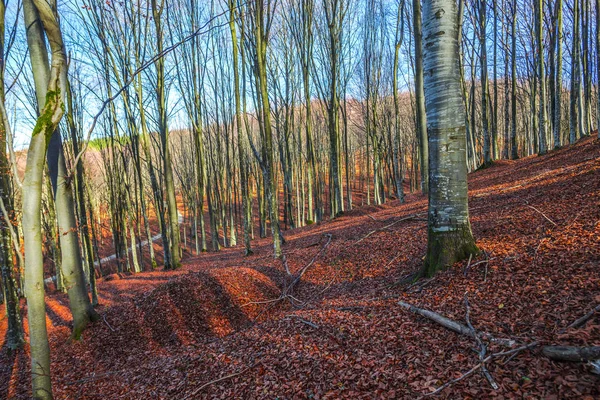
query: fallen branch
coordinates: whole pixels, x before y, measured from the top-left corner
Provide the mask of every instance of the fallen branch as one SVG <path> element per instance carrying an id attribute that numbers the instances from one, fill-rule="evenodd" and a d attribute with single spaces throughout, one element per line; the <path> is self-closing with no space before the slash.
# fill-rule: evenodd
<path id="1" fill-rule="evenodd" d="M 532 209 L 537 212 L 544 217 L 544 218 L 555 226 L 557 226 L 558 225 L 541 211 L 535 207 L 529 204 L 529 201 L 525 199 L 522 199 L 528 207 Z"/>
<path id="2" fill-rule="evenodd" d="M 338 337 L 331 333 L 326 330 L 317 324 L 310 321 L 304 319 L 296 315 L 291 314 L 286 317 L 291 318 L 293 318 L 304 324 L 309 326 L 316 330 L 322 331 L 323 332 L 334 341 L 339 345 L 341 346 L 342 344 Z"/>
<path id="3" fill-rule="evenodd" d="M 483 363 L 484 358 L 485 359 L 487 351 L 487 347 L 481 340 L 479 335 L 473 326 L 470 321 L 470 307 L 466 293 L 465 295 L 465 302 L 466 314 L 465 319 L 469 328 L 471 332 L 472 337 L 474 337 L 479 346 L 479 353 L 478 351 L 479 358 L 481 363 L 482 361 L 481 371 L 484 376 L 488 381 L 494 390 L 499 389 L 497 384 Z"/>
<path id="4" fill-rule="evenodd" d="M 195 390 L 189 395 L 188 395 L 184 398 L 186 399 L 196 398 L 196 395 L 202 391 L 203 389 L 216 383 L 224 381 L 240 375 L 248 371 L 258 364 L 259 363 L 255 363 L 250 366 L 246 368 L 239 372 L 228 375 L 222 377 L 206 383 L 199 387 Z"/>
<path id="5" fill-rule="evenodd" d="M 316 260 L 329 246 L 332 240 L 332 234 L 324 234 L 328 239 L 324 246 L 321 249 L 311 260 L 308 264 L 301 269 L 297 275 L 293 278 L 291 283 L 285 288 L 283 294 L 285 298 L 289 294 L 301 279 L 308 269 L 314 264 Z"/>
<path id="6" fill-rule="evenodd" d="M 409 216 L 402 218 L 387 225 L 381 228 L 376 229 L 368 233 L 360 239 L 353 243 L 353 244 L 357 244 L 361 242 L 377 232 L 382 231 L 391 227 L 403 221 L 414 219 L 415 219 L 419 216 L 425 214 L 423 213 L 419 213 L 417 214 L 409 215 Z"/>
<path id="7" fill-rule="evenodd" d="M 310 321 L 304 319 L 296 315 L 289 315 L 286 317 L 290 318 L 294 318 L 303 323 L 315 329 L 320 329 L 319 325 L 316 324 Z"/>
<path id="8" fill-rule="evenodd" d="M 287 299 L 293 304 L 294 301 L 301 303 L 303 303 L 292 295 L 293 289 L 300 281 L 303 276 L 307 271 L 316 261 L 319 256 L 324 253 L 331 243 L 332 239 L 332 234 L 324 234 L 328 239 L 327 241 L 320 250 L 311 260 L 308 264 L 303 267 L 295 276 L 291 274 L 287 260 L 285 256 L 282 257 L 282 263 L 289 277 L 291 277 L 291 283 L 285 286 L 281 294 L 278 298 L 269 300 L 252 302 L 245 303 L 240 307 L 245 307 L 251 305 L 269 304 L 274 303 Z"/>
<path id="9" fill-rule="evenodd" d="M 125 371 L 112 371 L 103 373 L 96 374 L 92 374 L 92 376 L 91 376 L 74 381 L 64 383 L 67 385 L 73 385 L 78 384 L 85 383 L 98 380 L 106 377 L 111 375 L 120 374 L 124 372 Z"/>
<path id="10" fill-rule="evenodd" d="M 600 346 L 585 347 L 567 346 L 544 346 L 542 350 L 542 354 L 551 360 L 565 362 L 586 362 L 600 360 Z"/>
<path id="11" fill-rule="evenodd" d="M 408 310 L 431 320 L 457 333 L 467 336 L 472 337 L 472 332 L 467 326 L 445 317 L 440 314 L 424 309 L 417 307 L 399 300 L 398 304 Z"/>
<path id="12" fill-rule="evenodd" d="M 464 275 L 466 277 L 469 270 L 472 258 L 473 253 L 470 253 L 469 256 L 468 262 L 466 268 L 465 266 Z"/>
<path id="13" fill-rule="evenodd" d="M 492 354 L 487 357 L 481 362 L 471 369 L 459 377 L 447 382 L 432 392 L 423 395 L 423 397 L 433 396 L 439 393 L 451 385 L 460 381 L 471 375 L 481 369 L 484 365 L 486 363 L 493 359 L 509 355 L 515 355 L 523 351 L 530 349 L 539 345 L 539 341 L 535 341 L 531 343 L 511 350 Z"/>
<path id="14" fill-rule="evenodd" d="M 399 300 L 398 304 L 408 310 L 431 320 L 459 334 L 474 338 L 472 331 L 466 326 L 435 312 L 420 308 Z M 507 347 L 513 347 L 515 344 L 515 340 L 496 338 L 490 334 L 482 331 L 479 335 L 496 344 Z"/>
<path id="15" fill-rule="evenodd" d="M 115 332 L 116 331 L 108 322 L 105 315 L 102 315 L 103 319 L 105 323 L 111 330 L 111 331 Z"/>
<path id="16" fill-rule="evenodd" d="M 572 323 L 565 329 L 561 330 L 561 333 L 563 333 L 568 329 L 574 329 L 578 328 L 582 326 L 589 320 L 598 312 L 600 312 L 600 304 L 599 304 L 583 316 L 579 318 Z"/>

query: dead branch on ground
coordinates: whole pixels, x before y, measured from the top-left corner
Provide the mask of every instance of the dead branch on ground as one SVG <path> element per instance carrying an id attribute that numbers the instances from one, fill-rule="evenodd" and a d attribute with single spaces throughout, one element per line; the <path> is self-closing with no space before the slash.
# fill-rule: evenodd
<path id="1" fill-rule="evenodd" d="M 484 364 L 492 360 L 492 359 L 501 357 L 509 355 L 513 356 L 518 354 L 524 351 L 535 347 L 539 345 L 539 341 L 535 341 L 531 343 L 505 352 L 494 353 L 485 358 L 485 359 L 470 370 L 459 377 L 449 381 L 439 387 L 434 391 L 430 393 L 425 394 L 423 397 L 433 396 L 441 392 L 445 389 L 453 384 L 458 382 L 462 380 L 476 372 L 484 366 Z"/>

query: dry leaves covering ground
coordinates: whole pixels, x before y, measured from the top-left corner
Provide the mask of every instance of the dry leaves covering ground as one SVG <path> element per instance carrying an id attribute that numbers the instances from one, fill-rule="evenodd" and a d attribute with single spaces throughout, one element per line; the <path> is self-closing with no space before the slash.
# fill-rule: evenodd
<path id="1" fill-rule="evenodd" d="M 68 343 L 70 319 L 64 295 L 49 295 L 47 305 L 52 352 L 52 374 L 56 399 L 168 399 L 205 398 L 302 399 L 418 398 L 479 364 L 474 341 L 460 336 L 396 305 L 399 300 L 438 312 L 463 323 L 465 316 L 464 295 L 469 297 L 474 328 L 523 344 L 538 340 L 551 344 L 600 345 L 600 316 L 596 316 L 580 329 L 558 332 L 600 302 L 600 143 L 591 137 L 574 146 L 539 157 L 497 162 L 493 167 L 470 174 L 470 202 L 473 230 L 482 254 L 472 259 L 468 269 L 466 260 L 431 280 L 411 285 L 393 285 L 419 268 L 426 246 L 425 197 L 411 194 L 403 206 L 394 201 L 379 207 L 364 207 L 351 211 L 336 220 L 287 232 L 285 252 L 289 268 L 294 274 L 315 259 L 289 299 L 274 301 L 291 281 L 281 262 L 272 260 L 269 240 L 258 240 L 254 256 L 243 257 L 239 248 L 190 258 L 178 272 L 153 272 L 99 282 L 102 320 L 85 332 L 82 342 Z M 442 398 L 600 398 L 600 378 L 590 373 L 586 365 L 549 362 L 536 349 L 489 362 L 488 369 L 500 387 L 495 391 L 478 372 L 441 392 Z M 0 398 L 26 398 L 29 388 L 27 351 L 9 354 L 3 347 L 0 360 Z M 5 331 L 6 319 L 0 320 L 0 335 Z M 488 352 L 504 350 L 491 344 Z M 321 252 L 331 235 L 330 245 Z"/>

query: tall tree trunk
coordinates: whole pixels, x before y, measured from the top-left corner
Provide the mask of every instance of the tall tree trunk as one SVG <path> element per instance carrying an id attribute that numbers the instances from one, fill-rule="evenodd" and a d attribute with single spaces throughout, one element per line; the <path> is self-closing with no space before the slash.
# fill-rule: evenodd
<path id="1" fill-rule="evenodd" d="M 262 168 L 264 177 L 263 182 L 265 190 L 265 200 L 269 208 L 271 228 L 273 238 L 274 256 L 277 258 L 281 257 L 282 253 L 281 247 L 282 241 L 279 224 L 278 188 L 276 176 L 273 142 L 273 136 L 271 120 L 271 111 L 267 85 L 267 63 L 268 26 L 265 26 L 265 13 L 271 10 L 270 6 L 265 8 L 261 1 L 260 4 L 255 4 L 254 35 L 256 47 L 257 85 L 258 94 L 260 98 L 263 129 L 263 164 Z M 266 15 L 267 20 L 272 16 Z"/>
<path id="2" fill-rule="evenodd" d="M 547 98 L 546 89 L 545 66 L 544 57 L 543 34 L 543 25 L 544 21 L 543 16 L 543 0 L 536 0 L 536 36 L 538 55 L 538 77 L 540 88 L 539 121 L 539 133 L 538 137 L 539 149 L 539 154 L 542 155 L 547 152 L 547 137 L 546 104 Z"/>
<path id="3" fill-rule="evenodd" d="M 487 6 L 485 0 L 479 0 L 479 29 L 480 51 L 481 94 L 481 112 L 483 129 L 484 143 L 483 147 L 484 155 L 484 165 L 487 166 L 492 162 L 491 147 L 491 139 L 489 123 L 488 101 L 489 97 L 488 67 L 487 58 L 487 42 L 486 38 L 487 34 Z"/>
<path id="4" fill-rule="evenodd" d="M 508 20 L 508 16 L 504 16 L 503 19 L 504 43 L 506 47 L 506 51 L 504 59 L 504 121 L 505 119 L 504 128 L 503 142 L 502 159 L 509 159 L 510 140 L 511 102 L 510 94 L 509 67 L 510 60 L 508 52 L 508 41 L 509 37 Z M 509 0 L 504 0 L 503 3 L 504 7 L 508 4 Z"/>
<path id="5" fill-rule="evenodd" d="M 167 116 L 167 112 L 165 80 L 165 62 L 164 57 L 159 57 L 155 63 L 157 76 L 156 77 L 156 92 L 158 111 L 158 119 L 159 131 L 161 142 L 163 162 L 163 171 L 166 194 L 166 200 L 169 219 L 170 237 L 170 254 L 171 258 L 170 262 L 165 261 L 165 268 L 172 269 L 178 269 L 181 265 L 181 252 L 179 222 L 179 214 L 177 208 L 173 171 L 171 159 L 169 139 L 169 130 Z M 162 17 L 164 2 L 159 6 L 156 0 L 152 0 L 151 3 L 156 33 L 157 54 L 163 53 L 163 42 Z"/>
<path id="6" fill-rule="evenodd" d="M 499 107 L 498 100 L 498 88 L 497 65 L 498 32 L 498 19 L 497 0 L 493 0 L 493 13 L 494 17 L 493 32 L 493 81 L 494 103 L 492 117 L 492 133 L 491 137 L 492 143 L 492 158 L 495 159 L 498 157 L 497 144 L 498 146 L 498 111 Z"/>
<path id="7" fill-rule="evenodd" d="M 415 44 L 415 95 L 416 125 L 417 135 L 419 146 L 419 154 L 421 174 L 421 188 L 424 194 L 428 193 L 429 183 L 429 163 L 428 159 L 429 155 L 428 144 L 427 121 L 426 118 L 424 86 L 423 81 L 423 37 L 421 15 L 421 0 L 413 0 L 413 25 Z"/>
<path id="8" fill-rule="evenodd" d="M 583 135 L 589 135 L 591 130 L 591 123 L 592 115 L 591 111 L 592 95 L 592 91 L 591 50 L 589 44 L 591 14 L 590 7 L 590 0 L 582 0 L 583 6 L 581 10 L 582 19 L 582 40 L 583 50 L 581 54 L 583 71 L 583 113 L 582 117 L 583 123 Z"/>
<path id="9" fill-rule="evenodd" d="M 47 93 L 43 102 L 43 107 L 32 134 L 29 146 L 23 186 L 23 231 L 25 246 L 25 289 L 28 305 L 28 317 L 32 382 L 32 397 L 38 399 L 53 399 L 50 377 L 50 353 L 46 325 L 42 244 L 41 235 L 41 201 L 43 174 L 48 141 L 56 129 L 64 113 L 64 95 L 66 71 L 67 67 L 63 41 L 58 19 L 50 5 L 45 0 L 23 0 L 24 14 L 33 15 L 32 21 L 40 19 L 49 42 L 52 53 L 51 71 L 47 83 Z M 34 41 L 27 40 L 30 46 L 35 45 Z"/>
<path id="10" fill-rule="evenodd" d="M 240 174 L 241 195 L 244 209 L 243 216 L 243 227 L 245 254 L 250 255 L 253 253 L 251 247 L 251 234 L 250 230 L 252 221 L 249 218 L 248 208 L 251 207 L 250 198 L 248 194 L 249 188 L 248 170 L 246 158 L 247 156 L 246 135 L 243 134 L 243 128 L 241 114 L 239 65 L 238 54 L 238 39 L 235 25 L 236 11 L 236 6 L 233 0 L 229 0 L 229 6 L 230 14 L 229 23 L 232 45 L 235 103 L 235 122 L 237 131 L 238 151 Z"/>
<path id="11" fill-rule="evenodd" d="M 562 146 L 562 97 L 563 85 L 562 81 L 563 65 L 563 47 L 563 0 L 556 0 L 556 29 L 555 33 L 556 49 L 555 96 L 555 108 L 552 117 L 554 119 L 553 126 L 554 148 L 556 149 Z"/>
<path id="12" fill-rule="evenodd" d="M 48 156 L 48 166 L 53 189 L 61 250 L 61 269 L 63 281 L 68 293 L 70 310 L 73 317 L 72 337 L 77 340 L 88 323 L 98 318 L 88 297 L 77 231 L 77 225 L 75 217 L 75 208 L 71 183 L 66 167 L 61 135 L 58 128 L 52 135 L 47 145 Z M 36 8 L 28 6 L 24 15 L 27 31 L 27 37 L 31 63 L 34 77 L 39 116 L 43 116 L 43 109 L 49 89 L 49 81 L 51 73 L 44 37 L 44 29 L 41 25 L 40 17 Z M 60 72 L 65 75 L 61 79 L 65 85 L 62 89 L 61 97 L 66 95 L 66 68 Z"/>
<path id="13" fill-rule="evenodd" d="M 15 275 L 15 269 L 13 265 L 13 241 L 11 235 L 12 224 L 11 220 L 13 211 L 13 194 L 10 181 L 11 173 L 10 165 L 6 151 L 7 147 L 7 136 L 9 132 L 8 120 L 5 107 L 5 90 L 4 86 L 5 58 L 5 1 L 1 0 L 0 5 L 0 133 L 0 199 L 2 207 L 0 209 L 0 274 L 2 291 L 7 319 L 6 346 L 13 350 L 21 347 L 24 343 L 23 332 Z"/>
<path id="14" fill-rule="evenodd" d="M 393 81 L 394 121 L 394 129 L 393 154 L 394 178 L 396 187 L 395 189 L 396 195 L 400 202 L 404 204 L 403 173 L 400 158 L 401 160 L 400 147 L 400 125 L 399 116 L 400 112 L 399 108 L 398 87 L 398 72 L 400 49 L 402 45 L 404 33 L 404 0 L 402 0 L 398 8 L 396 27 L 396 35 L 393 68 Z"/>
<path id="15" fill-rule="evenodd" d="M 79 225 L 81 228 L 83 243 L 84 255 L 87 261 L 88 267 L 88 279 L 92 296 L 92 305 L 98 305 L 98 300 L 95 273 L 93 252 L 89 233 L 89 229 L 85 204 L 84 171 L 83 162 L 79 162 L 76 166 L 76 197 L 78 205 L 79 215 Z M 67 118 L 72 144 L 73 154 L 77 155 L 79 151 L 78 137 L 73 115 L 73 104 L 71 86 L 67 80 L 67 91 L 66 95 L 67 101 Z"/>
<path id="16" fill-rule="evenodd" d="M 580 16 L 579 9 L 579 0 L 575 0 L 573 6 L 573 34 L 572 41 L 571 64 L 571 70 L 570 105 L 570 131 L 569 140 L 572 145 L 580 136 L 580 131 L 581 127 L 580 120 L 580 89 L 580 47 L 579 38 L 580 34 L 579 29 Z"/>
<path id="17" fill-rule="evenodd" d="M 428 232 L 428 248 L 422 275 L 431 276 L 441 269 L 478 252 L 470 227 L 468 207 L 465 124 L 460 85 L 457 6 L 455 0 L 426 0 L 424 4 L 423 20 L 425 88 L 429 143 L 430 177 Z"/>
<path id="18" fill-rule="evenodd" d="M 600 0 L 596 0 L 595 4 L 596 6 L 596 55 L 597 81 L 596 81 L 599 86 L 597 89 L 597 111 L 596 125 L 598 138 L 600 139 Z"/>
<path id="19" fill-rule="evenodd" d="M 516 47 L 516 40 L 517 42 L 516 32 L 517 0 L 512 0 L 511 7 L 511 116 L 512 120 L 511 131 L 511 159 L 515 160 L 518 158 L 517 137 L 517 77 L 516 58 L 517 60 Z"/>

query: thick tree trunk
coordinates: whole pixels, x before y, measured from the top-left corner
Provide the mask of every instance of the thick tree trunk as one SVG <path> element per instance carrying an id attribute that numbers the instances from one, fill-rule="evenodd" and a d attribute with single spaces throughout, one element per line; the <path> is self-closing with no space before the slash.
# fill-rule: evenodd
<path id="1" fill-rule="evenodd" d="M 457 39 L 457 6 L 454 0 L 427 0 L 424 5 L 424 16 L 423 20 L 425 89 L 429 144 L 430 175 L 428 238 L 428 249 L 422 275 L 431 277 L 439 270 L 473 254 L 478 252 L 471 230 L 468 211 L 465 126 L 460 88 L 459 51 Z"/>

